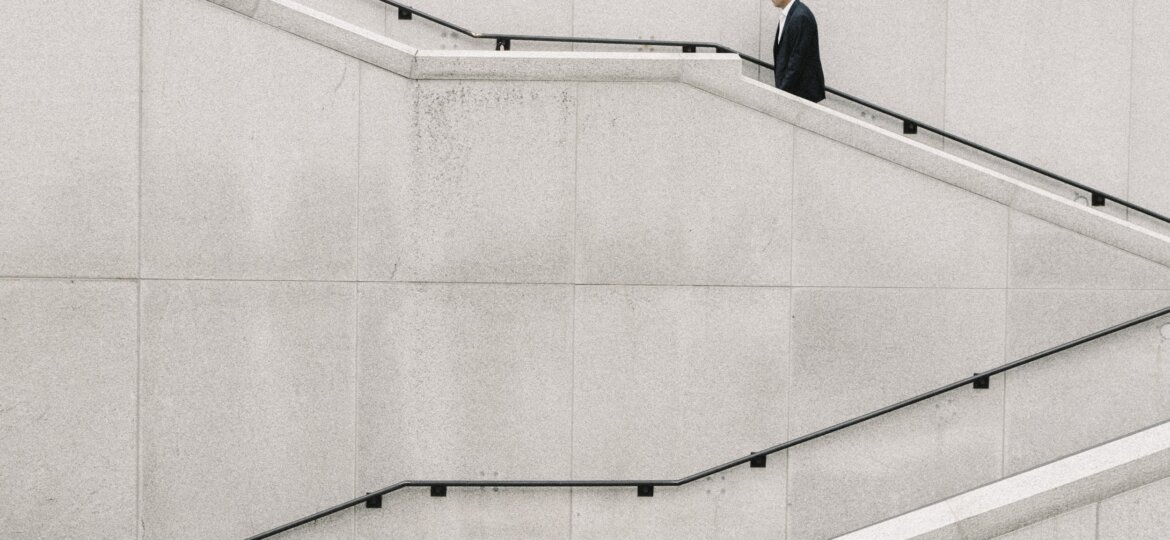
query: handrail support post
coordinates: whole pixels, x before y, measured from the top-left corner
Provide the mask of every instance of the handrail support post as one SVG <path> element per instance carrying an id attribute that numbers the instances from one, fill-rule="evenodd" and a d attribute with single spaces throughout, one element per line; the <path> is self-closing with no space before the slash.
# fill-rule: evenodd
<path id="1" fill-rule="evenodd" d="M 637 485 L 637 497 L 654 497 L 654 485 Z"/>
<path id="2" fill-rule="evenodd" d="M 447 497 L 447 486 L 441 485 L 432 485 L 430 488 L 430 495 L 433 497 Z"/>
<path id="3" fill-rule="evenodd" d="M 413 20 L 413 12 L 410 10 L 405 8 L 399 7 L 398 10 L 398 20 Z"/>
<path id="4" fill-rule="evenodd" d="M 682 52 L 685 53 L 694 53 L 697 51 L 697 47 L 694 45 L 683 45 L 682 48 Z"/>
<path id="5" fill-rule="evenodd" d="M 918 133 L 918 125 L 910 120 L 903 120 L 903 134 L 911 135 Z"/>
<path id="6" fill-rule="evenodd" d="M 750 468 L 766 468 L 767 455 L 758 455 L 753 457 L 750 461 Z M 752 453 L 755 454 L 755 452 Z"/>
<path id="7" fill-rule="evenodd" d="M 974 389 L 990 389 L 990 376 L 983 376 L 976 379 L 973 384 Z M 977 372 L 975 375 L 979 375 Z"/>
<path id="8" fill-rule="evenodd" d="M 1105 206 L 1106 200 L 1103 194 L 1099 193 L 1091 193 L 1091 205 L 1095 207 Z"/>
<path id="9" fill-rule="evenodd" d="M 378 495 L 373 497 L 367 498 L 365 502 L 365 507 L 371 509 L 382 508 L 382 495 Z M 369 493 L 366 494 L 369 495 Z"/>
<path id="10" fill-rule="evenodd" d="M 496 46 L 495 50 L 500 51 L 510 51 L 511 47 L 511 39 L 505 38 L 496 38 Z"/>

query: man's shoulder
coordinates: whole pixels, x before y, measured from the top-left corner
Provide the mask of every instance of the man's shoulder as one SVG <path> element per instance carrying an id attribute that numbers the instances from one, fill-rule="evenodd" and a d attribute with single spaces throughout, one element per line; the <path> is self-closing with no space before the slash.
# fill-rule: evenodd
<path id="1" fill-rule="evenodd" d="M 792 13 L 789 15 L 795 19 L 807 20 L 815 23 L 815 17 L 809 7 L 802 1 L 797 1 L 793 8 Z"/>

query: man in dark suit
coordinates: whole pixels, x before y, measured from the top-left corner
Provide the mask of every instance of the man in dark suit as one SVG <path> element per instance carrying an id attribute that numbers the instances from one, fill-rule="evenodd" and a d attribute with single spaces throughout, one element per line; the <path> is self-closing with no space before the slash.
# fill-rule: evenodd
<path id="1" fill-rule="evenodd" d="M 811 101 L 818 102 L 825 98 L 824 77 L 819 52 L 818 33 L 816 21 L 811 11 L 802 0 L 772 0 L 774 6 L 782 9 L 782 15 L 773 44 L 773 51 L 775 67 L 775 83 L 777 88 Z"/>

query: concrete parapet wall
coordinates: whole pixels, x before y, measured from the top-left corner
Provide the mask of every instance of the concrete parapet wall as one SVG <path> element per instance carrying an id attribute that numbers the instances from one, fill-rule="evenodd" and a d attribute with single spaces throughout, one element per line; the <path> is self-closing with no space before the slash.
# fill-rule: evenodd
<path id="1" fill-rule="evenodd" d="M 1166 530 L 1165 508 L 1170 501 L 1166 476 L 1170 475 L 1170 425 L 1161 424 L 1004 479 L 841 537 L 840 540 L 938 540 L 994 537 L 999 540 L 1129 538 L 1163 538 Z"/>
<path id="2" fill-rule="evenodd" d="M 738 60 L 703 54 L 423 52 L 283 1 L 174 0 L 126 6 L 121 24 L 142 26 L 142 39 L 118 45 L 132 67 L 115 77 L 132 106 L 110 111 L 110 125 L 139 127 L 141 155 L 120 146 L 93 152 L 128 162 L 114 189 L 70 203 L 107 219 L 70 225 L 70 215 L 32 219 L 61 200 L 32 184 L 17 198 L 24 213 L 0 231 L 14 254 L 0 261 L 4 336 L 5 391 L 0 434 L 22 442 L 0 456 L 2 469 L 22 471 L 0 496 L 24 502 L 0 517 L 3 535 L 83 537 L 98 531 L 136 529 L 141 538 L 220 538 L 246 535 L 407 477 L 516 479 L 678 477 L 1170 304 L 1170 245 L 1165 237 L 740 77 Z M 741 468 L 646 500 L 624 490 L 453 490 L 446 500 L 411 491 L 393 496 L 382 511 L 345 512 L 300 533 L 300 537 L 755 537 L 822 538 L 849 531 L 1169 418 L 1163 394 L 1164 335 L 1153 322 L 994 381 L 989 391 L 964 390 L 769 459 L 767 470 Z M 59 151 L 23 155 L 16 178 L 59 166 L 58 175 L 98 180 Z M 74 255 L 65 239 L 78 232 L 121 239 L 96 262 Z M 100 490 L 67 498 L 59 478 L 81 472 Z M 85 391 L 53 393 L 92 376 L 91 357 L 113 371 Z M 39 411 L 104 418 L 56 429 Z M 0 126 L 6 136 L 36 139 L 43 123 Z M 82 47 L 121 42 L 94 32 Z M 68 79 L 90 77 L 49 60 Z M 49 119 L 58 132 L 74 129 L 73 120 Z M 15 243 L 40 234 L 44 250 Z M 1141 403 L 1141 413 L 1117 417 L 1116 410 Z M 30 450 L 61 447 L 62 457 Z"/>
<path id="3" fill-rule="evenodd" d="M 1170 44 L 1170 5 L 1154 0 L 1124 0 L 1103 11 L 1095 0 L 1047 0 L 1022 4 L 1004 1 L 946 0 L 925 2 L 805 0 L 818 17 L 825 74 L 829 85 L 908 115 L 1165 214 L 1170 214 L 1170 190 L 1167 186 L 1166 130 L 1170 109 L 1166 101 Z M 779 12 L 770 1 L 712 0 L 622 2 L 614 0 L 560 0 L 535 3 L 512 0 L 468 3 L 457 0 L 416 0 L 408 4 L 476 31 L 590 37 L 691 40 L 721 43 L 769 62 Z M 304 0 L 305 5 L 417 47 L 434 50 L 491 50 L 493 41 L 472 39 L 421 19 L 398 21 L 395 9 L 375 0 Z M 902 124 L 832 96 L 825 104 L 851 115 L 900 131 Z M 601 50 L 598 46 L 515 42 L 514 50 Z M 1030 177 L 1027 171 L 990 159 L 986 163 L 1018 177 Z M 673 52 L 660 47 L 604 46 L 604 50 Z M 947 150 L 979 159 L 962 146 L 947 144 Z M 1103 37 L 1098 45 L 1085 48 L 1086 35 Z M 942 147 L 941 142 L 925 132 L 917 139 Z M 1062 188 L 1060 192 L 1071 199 L 1084 195 Z M 771 73 L 761 73 L 760 81 L 771 82 Z M 757 69 L 745 67 L 745 73 L 757 76 Z"/>

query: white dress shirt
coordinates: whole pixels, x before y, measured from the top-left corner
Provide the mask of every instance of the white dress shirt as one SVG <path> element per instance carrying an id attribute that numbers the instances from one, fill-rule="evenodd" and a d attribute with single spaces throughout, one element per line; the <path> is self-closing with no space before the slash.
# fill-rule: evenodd
<path id="1" fill-rule="evenodd" d="M 782 37 L 787 16 L 789 12 L 793 6 L 799 0 L 792 0 L 786 7 L 782 9 L 781 13 L 781 17 L 779 23 L 777 35 L 777 43 L 779 43 Z"/>

